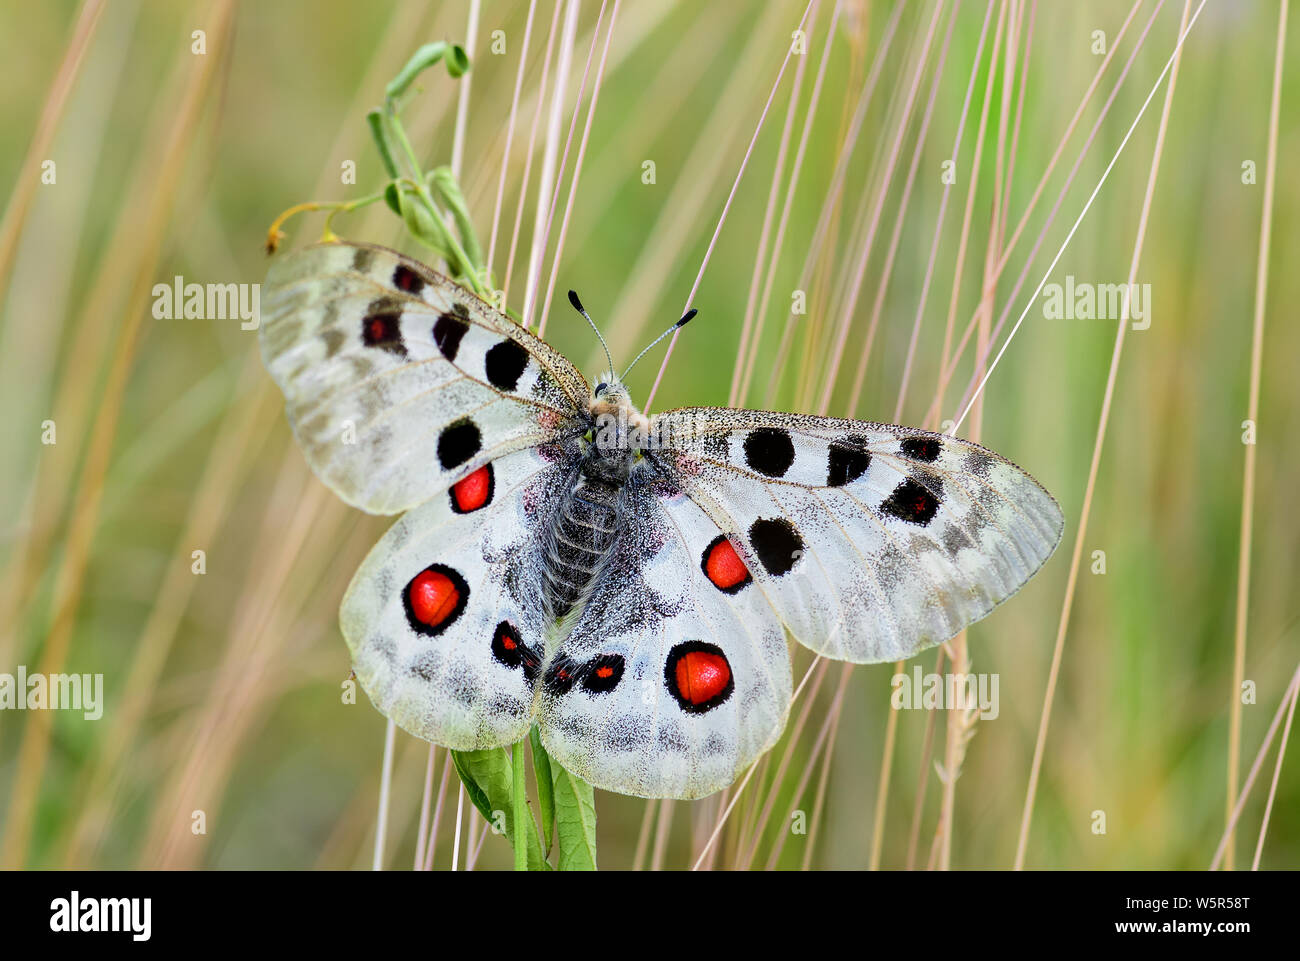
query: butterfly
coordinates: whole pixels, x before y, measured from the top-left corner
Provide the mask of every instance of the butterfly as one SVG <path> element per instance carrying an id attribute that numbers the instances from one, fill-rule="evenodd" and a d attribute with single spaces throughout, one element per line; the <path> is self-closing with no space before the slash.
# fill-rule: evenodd
<path id="1" fill-rule="evenodd" d="M 380 711 L 410 734 L 459 751 L 517 743 L 537 723 L 543 747 L 565 768 L 598 788 L 644 797 L 699 798 L 731 784 L 782 733 L 793 693 L 788 637 L 825 657 L 860 663 L 899 661 L 951 638 L 1019 589 L 1049 557 L 1063 533 L 1063 515 L 1053 498 L 1023 470 L 991 451 L 953 436 L 862 421 L 742 409 L 688 408 L 643 416 L 612 369 L 592 388 L 570 361 L 519 324 L 436 271 L 384 247 L 335 241 L 286 254 L 269 271 L 259 336 L 264 362 L 283 394 L 291 427 L 314 473 L 348 504 L 375 514 L 402 514 L 360 565 L 341 603 L 340 622 L 360 684 Z"/>

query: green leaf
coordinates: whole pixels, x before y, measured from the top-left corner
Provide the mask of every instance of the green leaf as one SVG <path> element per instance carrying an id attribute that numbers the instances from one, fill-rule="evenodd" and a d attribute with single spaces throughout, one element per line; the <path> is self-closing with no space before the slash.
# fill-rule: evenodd
<path id="1" fill-rule="evenodd" d="M 386 96 L 391 101 L 398 98 L 407 91 L 419 73 L 446 57 L 446 65 L 449 75 L 454 78 L 460 77 L 470 69 L 469 59 L 464 49 L 460 45 L 437 42 L 421 46 L 412 56 L 396 77 L 386 87 Z"/>
<path id="2" fill-rule="evenodd" d="M 402 216 L 400 193 L 397 184 L 391 182 L 384 188 L 384 200 L 388 207 L 396 214 Z"/>
<path id="3" fill-rule="evenodd" d="M 480 785 L 480 779 L 490 783 L 497 777 L 492 769 L 495 764 L 507 762 L 504 750 L 498 749 L 494 751 L 477 751 L 471 752 L 451 751 L 453 763 L 471 801 L 489 823 L 493 822 L 493 806 L 486 792 Z"/>
<path id="4" fill-rule="evenodd" d="M 385 127 L 382 111 L 378 108 L 374 108 L 367 113 L 366 119 L 386 172 L 391 179 L 398 179 L 399 173 L 392 152 L 388 133 Z M 394 212 L 400 212 L 395 205 Z"/>
<path id="5" fill-rule="evenodd" d="M 552 777 L 552 768 L 549 756 L 541 744 L 538 726 L 534 725 L 531 729 L 529 737 L 531 746 L 534 770 L 538 791 L 538 799 L 545 845 L 545 850 L 548 856 L 551 849 L 555 812 L 554 791 Z"/>
<path id="6" fill-rule="evenodd" d="M 591 786 L 557 765 L 552 765 L 559 870 L 596 870 L 596 816 L 593 790 Z"/>
<path id="7" fill-rule="evenodd" d="M 504 822 L 507 839 L 513 841 L 515 830 L 511 760 L 504 748 L 475 751 L 451 751 L 454 764 L 471 800 L 490 825 Z M 525 816 L 523 826 L 527 851 L 527 865 L 529 870 L 550 870 L 543 856 L 535 820 L 530 816 Z"/>

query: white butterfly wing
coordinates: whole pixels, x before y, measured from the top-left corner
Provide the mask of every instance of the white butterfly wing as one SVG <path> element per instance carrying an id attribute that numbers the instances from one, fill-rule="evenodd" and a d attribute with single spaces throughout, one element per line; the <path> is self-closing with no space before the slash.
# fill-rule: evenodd
<path id="1" fill-rule="evenodd" d="M 910 428 L 846 420 L 745 410 L 699 408 L 670 411 L 654 418 L 651 436 L 666 446 L 647 455 L 671 475 L 733 541 L 764 596 L 797 641 L 826 656 L 862 664 L 903 659 L 945 640 L 984 616 L 1023 585 L 1052 553 L 1063 531 L 1063 515 L 1053 498 L 1024 471 L 995 453 L 967 441 Z"/>
<path id="2" fill-rule="evenodd" d="M 569 481 L 574 452 L 557 444 L 506 454 L 401 518 L 372 550 L 354 577 L 341 605 L 340 620 L 358 680 L 378 709 L 405 730 L 427 740 L 459 750 L 481 749 L 515 742 L 526 735 L 533 721 L 536 682 L 545 656 L 540 559 L 547 522 Z"/>
<path id="3" fill-rule="evenodd" d="M 373 513 L 396 513 L 422 502 L 500 455 L 570 434 L 589 390 L 583 378 L 563 356 L 464 289 L 421 264 L 383 247 L 335 242 L 284 254 L 269 270 L 259 337 L 266 366 L 286 397 L 288 418 L 313 471 L 348 503 Z"/>
<path id="4" fill-rule="evenodd" d="M 782 626 L 750 582 L 721 589 L 708 581 L 700 559 L 724 539 L 715 523 L 681 491 L 662 484 L 631 484 L 626 500 L 628 527 L 572 632 L 549 657 L 539 692 L 539 723 L 543 746 L 566 768 L 599 788 L 642 797 L 701 798 L 726 786 L 775 742 L 783 728 L 791 697 L 790 661 Z"/>

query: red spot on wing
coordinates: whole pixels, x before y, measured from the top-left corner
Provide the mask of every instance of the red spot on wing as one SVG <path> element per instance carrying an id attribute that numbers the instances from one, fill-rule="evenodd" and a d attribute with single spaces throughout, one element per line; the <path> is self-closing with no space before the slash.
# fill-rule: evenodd
<path id="1" fill-rule="evenodd" d="M 452 495 L 456 505 L 461 513 L 467 513 L 483 507 L 488 501 L 491 493 L 492 481 L 489 471 L 489 467 L 485 465 L 454 485 L 452 489 Z"/>
<path id="2" fill-rule="evenodd" d="M 720 538 L 709 549 L 704 560 L 704 571 L 711 582 L 720 589 L 726 590 L 746 582 L 750 576 L 748 570 L 730 542 L 724 538 Z"/>
<path id="3" fill-rule="evenodd" d="M 723 655 L 705 651 L 690 651 L 679 657 L 676 666 L 676 680 L 678 691 L 682 698 L 694 705 L 704 704 L 721 694 L 730 682 L 731 674 L 728 662 Z"/>
<path id="4" fill-rule="evenodd" d="M 503 634 L 502 639 L 502 644 L 505 649 L 510 650 L 514 650 L 518 647 L 516 640 L 508 634 Z"/>
<path id="5" fill-rule="evenodd" d="M 603 679 L 611 677 L 613 675 L 614 671 L 613 667 L 609 666 L 601 666 L 596 669 L 596 675 Z"/>
<path id="6" fill-rule="evenodd" d="M 411 611 L 419 621 L 431 627 L 436 627 L 443 623 L 455 610 L 460 601 L 460 592 L 449 577 L 437 571 L 425 570 L 414 579 L 409 586 L 409 598 Z"/>

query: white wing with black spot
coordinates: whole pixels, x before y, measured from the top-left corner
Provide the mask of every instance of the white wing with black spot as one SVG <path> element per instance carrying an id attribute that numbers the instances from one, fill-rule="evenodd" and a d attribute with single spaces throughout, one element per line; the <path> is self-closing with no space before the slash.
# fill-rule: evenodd
<path id="1" fill-rule="evenodd" d="M 985 615 L 1022 586 L 1049 557 L 1061 537 L 1064 519 L 1054 499 L 1023 470 L 991 451 L 958 438 L 898 426 L 759 411 L 696 408 L 670 411 L 653 418 L 651 434 L 664 447 L 647 453 L 732 539 L 759 589 L 796 640 L 820 654 L 861 664 L 902 659 L 946 640 Z"/>
<path id="2" fill-rule="evenodd" d="M 343 600 L 339 617 L 359 682 L 379 710 L 405 730 L 427 740 L 458 750 L 482 749 L 512 743 L 526 735 L 533 721 L 536 683 L 545 657 L 545 626 L 540 597 L 544 531 L 572 476 L 573 449 L 556 444 L 511 453 L 491 462 L 398 520 L 364 560 Z"/>
<path id="3" fill-rule="evenodd" d="M 421 264 L 385 247 L 337 242 L 313 246 L 284 255 L 269 270 L 259 334 L 265 364 L 285 396 L 289 421 L 313 471 L 348 503 L 373 513 L 396 513 L 423 502 L 501 454 L 571 435 L 589 394 L 585 380 L 562 355 L 469 292 Z"/>
<path id="4" fill-rule="evenodd" d="M 784 726 L 791 697 L 791 667 L 782 625 L 748 578 L 717 525 L 682 491 L 661 483 L 643 484 L 634 480 L 627 488 L 626 529 L 573 630 L 549 653 L 539 692 L 539 724 L 543 745 L 559 763 L 598 788 L 644 797 L 700 798 L 727 786 L 777 740 Z"/>

